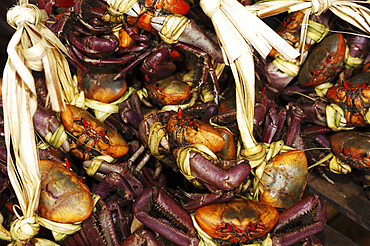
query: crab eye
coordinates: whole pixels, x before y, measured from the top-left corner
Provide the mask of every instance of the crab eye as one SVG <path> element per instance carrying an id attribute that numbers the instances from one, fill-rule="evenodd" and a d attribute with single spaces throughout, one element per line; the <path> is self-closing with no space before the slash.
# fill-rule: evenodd
<path id="1" fill-rule="evenodd" d="M 182 116 L 182 108 L 179 108 L 178 111 L 178 117 L 181 118 Z"/>
<path id="2" fill-rule="evenodd" d="M 345 89 L 349 89 L 347 88 L 349 87 L 347 82 L 346 81 L 345 79 L 343 82 L 343 86 Z"/>
<path id="3" fill-rule="evenodd" d="M 192 117 L 190 117 L 189 121 L 189 125 L 192 125 L 194 121 L 194 118 Z"/>
<path id="4" fill-rule="evenodd" d="M 257 225 L 253 224 L 249 227 L 249 230 L 254 231 L 256 230 L 256 226 Z"/>
<path id="5" fill-rule="evenodd" d="M 330 63 L 331 59 L 331 58 L 330 54 L 326 59 L 326 62 L 329 63 Z"/>
<path id="6" fill-rule="evenodd" d="M 84 127 L 88 127 L 86 126 L 88 125 L 86 119 L 83 117 L 81 117 L 81 120 Z"/>
<path id="7" fill-rule="evenodd" d="M 107 129 L 102 130 L 100 133 L 99 133 L 101 137 L 105 137 L 107 133 Z"/>
<path id="8" fill-rule="evenodd" d="M 368 81 L 366 81 L 362 84 L 364 85 L 361 85 L 362 90 L 363 89 L 367 87 L 368 83 Z"/>
<path id="9" fill-rule="evenodd" d="M 312 76 L 316 76 L 320 74 L 316 71 L 312 70 L 311 73 Z"/>
<path id="10" fill-rule="evenodd" d="M 346 155 L 350 154 L 349 153 L 348 149 L 345 147 L 343 147 L 343 153 Z"/>
<path id="11" fill-rule="evenodd" d="M 367 153 L 363 153 L 365 154 L 361 155 L 362 160 L 363 159 L 367 159 L 368 157 Z"/>

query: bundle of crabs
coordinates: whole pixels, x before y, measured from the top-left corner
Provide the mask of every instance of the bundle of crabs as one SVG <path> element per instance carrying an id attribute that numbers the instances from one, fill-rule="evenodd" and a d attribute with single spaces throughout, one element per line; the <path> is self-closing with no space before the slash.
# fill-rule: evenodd
<path id="1" fill-rule="evenodd" d="M 66 101 L 66 110 L 55 112 L 50 105 L 45 75 L 42 71 L 33 71 L 36 87 L 38 105 L 33 120 L 40 160 L 41 188 L 38 215 L 53 222 L 82 225 L 79 231 L 56 238 L 50 229 L 42 228 L 37 235 L 63 245 L 141 245 L 321 245 L 315 234 L 323 230 L 326 224 L 326 207 L 321 197 L 305 192 L 310 171 L 316 172 L 330 183 L 327 173 L 353 174 L 369 195 L 370 154 L 366 146 L 370 146 L 369 123 L 370 92 L 368 64 L 370 43 L 362 30 L 340 19 L 330 11 L 314 15 L 298 10 L 263 19 L 283 39 L 301 54 L 294 61 L 288 61 L 274 48 L 265 58 L 251 47 L 254 66 L 255 81 L 252 116 L 253 126 L 249 125 L 250 136 L 265 155 L 260 162 L 242 150 L 246 129 L 242 131 L 237 108 L 238 100 L 234 67 L 230 66 L 227 54 L 219 41 L 211 19 L 203 12 L 198 1 L 172 0 L 158 1 L 140 0 L 131 2 L 100 0 L 66 0 L 52 1 L 40 0 L 37 6 L 49 15 L 46 25 L 67 49 L 66 57 L 75 85 L 74 100 Z M 8 230 L 17 210 L 10 209 L 17 201 L 7 174 L 7 151 L 3 133 L 1 138 L 1 212 L 4 218 L 3 226 Z M 241 1 L 240 6 L 257 6 L 258 2 Z M 309 26 L 305 37 L 301 32 L 308 20 Z"/>

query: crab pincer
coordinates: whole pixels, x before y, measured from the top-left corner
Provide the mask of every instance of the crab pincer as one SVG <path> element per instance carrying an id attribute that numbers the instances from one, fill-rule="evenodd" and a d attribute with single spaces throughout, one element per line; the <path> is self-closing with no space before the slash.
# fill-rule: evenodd
<path id="1" fill-rule="evenodd" d="M 70 148 L 64 128 L 60 128 L 61 125 L 57 118 L 56 113 L 49 111 L 42 107 L 43 106 L 38 105 L 35 114 L 33 118 L 33 123 L 35 131 L 40 134 L 40 136 L 44 138 L 53 148 L 61 150 L 66 153 L 69 152 Z"/>
<path id="2" fill-rule="evenodd" d="M 169 240 L 179 245 L 190 246 L 188 245 L 194 246 L 198 245 L 199 241 L 196 235 L 196 231 L 193 225 L 189 214 L 172 199 L 163 188 L 153 187 L 147 187 L 136 200 L 133 205 L 133 211 L 137 219 L 150 229 L 158 233 Z M 154 216 L 155 212 L 162 214 L 160 218 Z"/>

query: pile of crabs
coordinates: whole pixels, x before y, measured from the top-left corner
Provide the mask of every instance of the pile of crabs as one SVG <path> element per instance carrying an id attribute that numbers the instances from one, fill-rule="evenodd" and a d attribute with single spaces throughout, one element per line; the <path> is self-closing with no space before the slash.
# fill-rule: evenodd
<path id="1" fill-rule="evenodd" d="M 258 169 L 240 155 L 241 141 L 236 115 L 235 96 L 235 84 L 231 69 L 224 65 L 224 58 L 211 22 L 201 10 L 197 1 L 171 0 L 140 0 L 123 8 L 124 1 L 85 0 L 41 1 L 37 5 L 49 14 L 47 24 L 69 51 L 67 57 L 80 97 L 67 105 L 67 110 L 60 113 L 53 112 L 48 103 L 48 93 L 43 72 L 34 72 L 38 95 L 38 108 L 34 118 L 34 127 L 37 137 L 42 175 L 39 216 L 61 223 L 82 223 L 82 228 L 76 233 L 65 237 L 57 243 L 64 245 L 242 245 L 261 243 L 265 245 L 319 245 L 321 241 L 314 235 L 324 229 L 326 222 L 326 211 L 321 197 L 314 195 L 303 195 L 311 168 L 331 183 L 326 173 L 352 174 L 368 193 L 370 165 L 369 152 L 370 136 L 366 131 L 370 120 L 370 90 L 368 66 L 370 59 L 368 39 L 352 26 L 339 20 L 329 12 L 310 18 L 308 35 L 302 46 L 300 41 L 301 25 L 304 15 L 299 11 L 272 18 L 269 24 L 288 42 L 303 53 L 295 62 L 287 62 L 274 50 L 267 59 L 255 54 L 256 90 L 253 137 L 274 152 L 266 162 L 263 169 Z M 4 218 L 4 227 L 8 228 L 13 216 L 12 205 L 17 202 L 6 173 L 6 147 L 1 134 L 1 212 Z M 174 39 L 164 35 L 164 30 L 176 22 L 182 31 Z M 40 237 L 53 240 L 51 231 L 44 229 L 39 231 Z"/>

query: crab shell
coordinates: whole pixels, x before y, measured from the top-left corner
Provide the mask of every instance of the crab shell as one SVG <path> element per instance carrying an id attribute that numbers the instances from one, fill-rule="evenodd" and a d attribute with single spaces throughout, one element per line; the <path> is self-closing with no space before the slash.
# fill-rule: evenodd
<path id="1" fill-rule="evenodd" d="M 112 80 L 118 72 L 114 69 L 94 67 L 93 69 L 84 70 L 84 72 L 80 67 L 77 71 L 77 75 L 79 87 L 84 91 L 87 98 L 105 103 L 110 103 L 117 100 L 123 96 L 126 91 L 127 87 L 125 76 L 122 77 L 116 80 Z"/>
<path id="2" fill-rule="evenodd" d="M 314 48 L 303 65 L 300 71 L 298 78 L 298 83 L 303 86 L 315 86 L 323 83 L 330 82 L 342 69 L 346 51 L 346 44 L 343 35 L 339 33 L 335 33 L 327 37 Z"/>
<path id="3" fill-rule="evenodd" d="M 149 96 L 154 102 L 161 106 L 168 105 L 173 105 L 182 104 L 186 102 L 190 99 L 191 93 L 191 87 L 186 83 L 176 78 L 176 76 L 171 76 L 157 81 L 152 84 L 148 84 L 146 88 L 147 88 Z"/>
<path id="4" fill-rule="evenodd" d="M 299 48 L 300 35 L 302 22 L 303 22 L 304 14 L 300 11 L 296 11 L 291 13 L 286 17 L 285 18 L 283 22 L 278 28 L 276 32 L 293 47 L 295 48 Z M 279 53 L 274 49 L 268 54 L 272 57 L 273 57 Z"/>
<path id="5" fill-rule="evenodd" d="M 187 144 L 192 144 L 199 143 L 204 145 L 208 148 L 215 153 L 221 151 L 225 145 L 225 141 L 220 133 L 214 128 L 210 125 L 194 118 L 180 113 L 172 116 L 169 121 L 167 127 L 167 131 L 171 139 L 177 144 L 181 147 Z"/>
<path id="6" fill-rule="evenodd" d="M 233 201 L 208 205 L 200 208 L 195 211 L 195 218 L 197 223 L 203 231 L 213 238 L 234 243 L 243 243 L 260 237 L 264 235 L 274 227 L 278 220 L 279 214 L 277 210 L 271 206 L 259 201 L 251 200 L 235 199 Z"/>
<path id="7" fill-rule="evenodd" d="M 78 176 L 59 163 L 48 160 L 40 160 L 41 174 L 41 189 L 39 207 L 39 215 L 44 218 L 61 223 L 73 223 L 82 222 L 90 216 L 93 208 L 93 201 L 89 190 L 87 186 L 80 182 Z"/>
<path id="8" fill-rule="evenodd" d="M 347 85 L 339 86 L 334 86 L 328 89 L 326 95 L 330 103 L 334 103 L 339 105 L 343 109 L 344 113 L 344 117 L 346 118 L 347 126 L 356 126 L 360 127 L 369 125 L 366 116 L 366 115 L 370 107 L 370 86 L 368 83 L 370 76 L 370 72 L 365 73 L 357 74 L 347 81 Z"/>
<path id="9" fill-rule="evenodd" d="M 355 168 L 369 172 L 370 172 L 370 134 L 364 132 L 350 131 L 346 131 L 337 133 L 331 136 L 330 141 L 332 150 L 336 157 L 345 163 L 350 165 Z"/>
<path id="10" fill-rule="evenodd" d="M 64 127 L 73 135 L 72 137 L 78 141 L 76 141 L 77 145 L 74 149 L 71 145 L 71 152 L 78 158 L 88 160 L 91 156 L 92 149 L 96 153 L 102 155 L 109 155 L 114 158 L 120 157 L 126 154 L 129 148 L 125 140 L 117 133 L 86 111 L 75 106 L 67 105 L 66 107 L 66 111 L 61 112 L 61 117 Z"/>
<path id="11" fill-rule="evenodd" d="M 308 177 L 307 159 L 305 153 L 299 150 L 296 150 L 276 155 L 266 167 L 262 176 L 259 187 L 261 192 L 260 200 L 274 207 L 287 209 L 294 205 L 301 199 L 307 183 Z"/>

